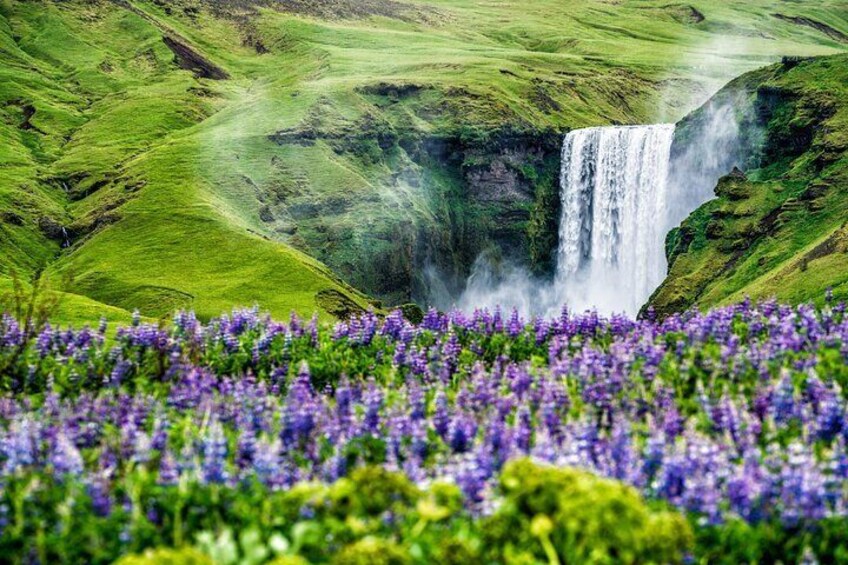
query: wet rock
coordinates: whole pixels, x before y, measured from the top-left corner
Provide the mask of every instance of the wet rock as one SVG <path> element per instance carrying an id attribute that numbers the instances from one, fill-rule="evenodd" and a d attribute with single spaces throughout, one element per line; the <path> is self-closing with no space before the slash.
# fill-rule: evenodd
<path id="1" fill-rule="evenodd" d="M 526 186 L 522 185 L 518 172 L 510 168 L 501 159 L 496 159 L 485 167 L 475 167 L 467 173 L 467 177 L 471 191 L 473 197 L 482 201 L 507 202 L 515 200 L 527 202 L 531 199 L 531 195 Z"/>
<path id="2" fill-rule="evenodd" d="M 734 179 L 742 180 L 743 181 L 747 180 L 747 175 L 740 169 L 735 165 L 732 170 L 728 176 Z"/>
<path id="3" fill-rule="evenodd" d="M 58 241 L 62 241 L 66 238 L 63 232 L 63 225 L 55 219 L 48 216 L 43 216 L 38 219 L 38 225 L 41 232 L 50 239 Z"/>

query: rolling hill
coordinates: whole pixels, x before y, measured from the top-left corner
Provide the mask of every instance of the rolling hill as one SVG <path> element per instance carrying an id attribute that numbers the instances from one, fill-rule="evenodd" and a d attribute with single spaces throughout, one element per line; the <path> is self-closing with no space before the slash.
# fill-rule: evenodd
<path id="1" fill-rule="evenodd" d="M 175 308 L 191 307 L 207 318 L 235 305 L 258 304 L 276 315 L 317 310 L 327 319 L 370 306 L 369 295 L 392 305 L 453 291 L 464 279 L 475 256 L 493 247 L 525 261 L 537 272 L 549 271 L 556 240 L 558 151 L 561 133 L 580 126 L 675 120 L 731 78 L 784 56 L 830 55 L 845 50 L 848 24 L 844 2 L 790 3 L 774 0 L 677 3 L 653 0 L 615 2 L 534 0 L 522 4 L 463 0 L 335 2 L 322 1 L 0 0 L 0 274 L 27 278 L 43 270 L 65 298 L 63 317 L 82 320 L 102 306 L 119 318 L 136 309 L 150 317 L 168 316 Z"/>

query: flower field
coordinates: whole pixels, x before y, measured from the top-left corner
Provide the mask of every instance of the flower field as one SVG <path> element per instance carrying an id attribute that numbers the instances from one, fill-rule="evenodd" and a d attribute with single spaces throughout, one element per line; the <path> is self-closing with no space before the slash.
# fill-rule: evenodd
<path id="1" fill-rule="evenodd" d="M 792 307 L 766 301 L 678 315 L 657 321 L 564 312 L 558 319 L 523 321 L 515 313 L 428 313 L 421 324 L 408 323 L 398 311 L 382 318 L 370 313 L 330 327 L 296 318 L 281 324 L 248 309 L 201 324 L 191 313 L 179 313 L 169 326 L 134 323 L 108 338 L 105 325 L 97 329 L 28 331 L 6 316 L 0 324 L 0 552 L 19 562 L 107 562 L 154 547 L 175 547 L 171 562 L 264 563 L 354 563 L 507 562 L 511 563 L 793 561 L 847 562 L 848 558 L 848 424 L 844 389 L 848 380 L 848 317 L 843 304 Z"/>

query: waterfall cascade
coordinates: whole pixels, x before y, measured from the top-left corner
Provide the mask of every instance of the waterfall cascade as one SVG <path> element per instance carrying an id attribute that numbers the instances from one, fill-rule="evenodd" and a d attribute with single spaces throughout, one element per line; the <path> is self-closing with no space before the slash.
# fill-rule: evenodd
<path id="1" fill-rule="evenodd" d="M 562 148 L 561 191 L 562 214 L 560 225 L 556 283 L 558 299 L 573 309 L 596 308 L 602 311 L 636 313 L 663 279 L 666 269 L 664 239 L 670 228 L 669 207 L 673 198 L 668 181 L 671 144 L 674 132 L 674 125 L 652 125 L 648 126 L 604 127 L 575 130 L 566 135 Z"/>
<path id="2" fill-rule="evenodd" d="M 454 305 L 469 312 L 477 308 L 516 308 L 524 315 L 556 316 L 564 305 L 573 311 L 595 309 L 606 314 L 615 312 L 636 315 L 666 275 L 665 235 L 699 205 L 712 197 L 716 181 L 740 158 L 739 131 L 732 106 L 710 107 L 701 125 L 692 134 L 698 141 L 687 145 L 684 152 L 671 158 L 675 125 L 656 125 L 588 128 L 568 132 L 563 141 L 560 181 L 561 211 L 556 275 L 552 281 L 535 279 L 521 266 L 508 264 L 495 269 L 482 256 L 475 264 L 464 291 Z"/>

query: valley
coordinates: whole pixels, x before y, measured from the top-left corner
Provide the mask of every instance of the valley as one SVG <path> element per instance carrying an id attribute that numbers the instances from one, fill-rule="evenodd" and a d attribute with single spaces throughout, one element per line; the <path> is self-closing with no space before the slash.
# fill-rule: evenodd
<path id="1" fill-rule="evenodd" d="M 562 134 L 578 127 L 677 120 L 731 78 L 783 56 L 820 55 L 842 51 L 840 2 L 821 3 L 786 16 L 806 22 L 829 22 L 826 30 L 771 15 L 782 9 L 779 2 L 729 2 L 710 7 L 632 1 L 619 6 L 573 1 L 565 12 L 555 2 L 535 1 L 530 10 L 470 2 L 391 3 L 157 2 L 2 2 L 2 8 L 3 106 L 2 271 L 26 279 L 42 269 L 60 293 L 69 322 L 99 303 L 125 319 L 134 309 L 153 319 L 189 306 L 208 318 L 235 304 L 255 304 L 277 315 L 317 310 L 328 319 L 362 309 L 416 302 L 425 308 L 438 290 L 450 300 L 461 291 L 472 264 L 482 253 L 520 264 L 540 278 L 553 274 L 557 246 L 559 157 Z"/>

